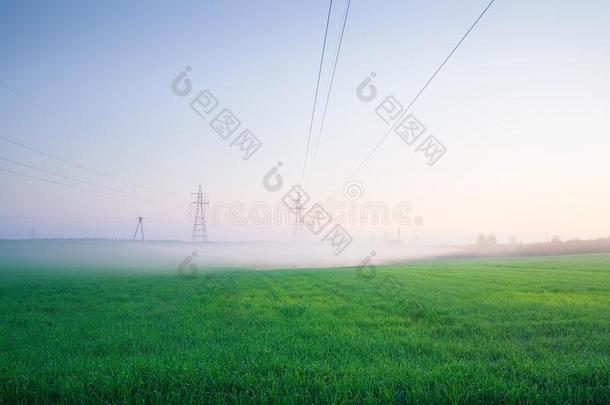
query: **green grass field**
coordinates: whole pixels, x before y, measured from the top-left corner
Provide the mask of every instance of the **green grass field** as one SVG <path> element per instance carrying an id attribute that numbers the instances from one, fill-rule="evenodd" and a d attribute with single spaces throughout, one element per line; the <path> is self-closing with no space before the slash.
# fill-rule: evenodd
<path id="1" fill-rule="evenodd" d="M 0 403 L 112 402 L 181 403 L 188 402 L 375 403 L 379 402 L 452 403 L 610 403 L 610 255 L 558 257 L 443 261 L 377 268 L 377 273 L 344 270 L 201 272 L 194 278 L 178 278 L 173 268 L 164 273 L 54 271 L 4 266 L 0 271 Z"/>

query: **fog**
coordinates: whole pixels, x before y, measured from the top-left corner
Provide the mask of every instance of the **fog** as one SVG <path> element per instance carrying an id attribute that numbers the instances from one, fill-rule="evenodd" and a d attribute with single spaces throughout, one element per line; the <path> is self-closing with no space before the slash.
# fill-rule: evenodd
<path id="1" fill-rule="evenodd" d="M 164 273 L 181 271 L 190 274 L 194 268 L 198 271 L 210 271 L 229 268 L 233 269 L 256 270 L 367 266 L 395 263 L 406 263 L 411 261 L 451 254 L 455 249 L 385 244 L 359 244 L 354 242 L 338 255 L 334 254 L 330 246 L 321 242 L 281 243 L 266 242 L 260 243 L 213 243 L 199 244 L 180 242 L 135 242 L 91 240 L 87 241 L 59 240 L 37 240 L 33 241 L 0 241 L 0 249 L 1 265 L 18 269 L 33 269 L 125 272 L 140 271 Z"/>

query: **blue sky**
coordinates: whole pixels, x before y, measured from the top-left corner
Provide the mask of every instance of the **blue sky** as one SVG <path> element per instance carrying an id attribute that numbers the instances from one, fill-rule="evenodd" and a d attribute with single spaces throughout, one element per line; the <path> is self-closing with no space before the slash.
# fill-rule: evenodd
<path id="1" fill-rule="evenodd" d="M 141 198 L 124 198 L 74 189 L 0 171 L 0 234 L 1 238 L 27 237 L 33 224 L 42 237 L 129 237 L 138 215 L 146 216 L 150 237 L 185 239 L 190 236 L 184 203 L 201 183 L 214 201 L 276 204 L 282 196 L 265 191 L 260 178 L 279 160 L 287 181 L 297 183 L 302 166 L 328 2 L 216 1 L 194 2 L 57 2 L 49 3 L 4 2 L 0 9 L 0 134 L 24 144 L 112 175 L 117 181 L 59 163 L 0 140 L 0 156 L 93 183 L 138 194 Z M 478 232 L 496 232 L 502 240 L 513 234 L 524 240 L 540 240 L 548 232 L 565 238 L 607 236 L 609 192 L 607 187 L 610 116 L 610 84 L 607 74 L 610 63 L 610 3 L 603 1 L 497 1 L 411 110 L 446 146 L 449 152 L 433 167 L 397 137 L 390 137 L 355 177 L 366 188 L 366 199 L 394 204 L 407 200 L 426 221 L 418 231 L 427 243 L 471 242 Z M 340 197 L 343 183 L 388 127 L 375 115 L 375 105 L 359 101 L 354 90 L 372 71 L 381 96 L 392 95 L 406 105 L 488 3 L 484 1 L 395 1 L 367 2 L 354 0 L 351 8 L 320 150 L 307 190 L 316 198 Z M 189 98 L 176 97 L 169 84 L 187 65 L 192 67 L 190 78 L 196 91 L 207 88 L 263 141 L 264 146 L 250 161 L 244 161 L 189 108 Z M 209 229 L 215 239 L 282 238 L 286 229 L 218 224 Z M 326 89 L 345 1 L 334 1 L 322 87 Z M 0 168 L 49 178 L 53 177 L 0 161 Z M 382 233 L 388 230 L 375 228 L 361 232 Z"/>

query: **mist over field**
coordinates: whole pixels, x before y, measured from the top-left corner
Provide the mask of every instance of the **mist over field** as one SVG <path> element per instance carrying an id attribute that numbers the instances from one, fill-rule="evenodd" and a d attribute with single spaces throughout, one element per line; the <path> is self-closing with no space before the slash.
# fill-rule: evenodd
<path id="1" fill-rule="evenodd" d="M 135 271 L 168 273 L 176 271 L 183 262 L 189 273 L 191 262 L 201 271 L 223 268 L 237 268 L 248 270 L 345 267 L 361 266 L 365 267 L 432 258 L 456 252 L 456 248 L 445 248 L 371 245 L 355 244 L 346 255 L 335 256 L 328 246 L 316 242 L 299 244 L 266 242 L 252 243 L 243 242 L 225 243 L 220 242 L 204 244 L 180 242 L 147 242 L 90 240 L 86 241 L 52 240 L 38 240 L 36 241 L 0 241 L 0 256 L 2 256 L 2 265 L 21 266 L 29 268 L 43 268 L 59 270 L 68 269 L 77 269 L 84 272 L 91 271 Z"/>

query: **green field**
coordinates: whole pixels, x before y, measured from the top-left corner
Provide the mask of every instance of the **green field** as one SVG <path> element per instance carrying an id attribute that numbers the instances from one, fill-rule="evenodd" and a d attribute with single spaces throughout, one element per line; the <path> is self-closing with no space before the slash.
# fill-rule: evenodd
<path id="1" fill-rule="evenodd" d="M 0 268 L 0 403 L 112 402 L 181 403 L 187 402 L 376 403 L 381 402 L 450 403 L 610 403 L 610 254 L 538 258 L 453 260 L 377 268 L 377 273 L 344 270 L 234 271 L 201 272 L 194 278 L 178 278 L 174 268 L 152 274 L 132 272 L 81 272 L 77 270 L 27 269 L 12 264 Z"/>

